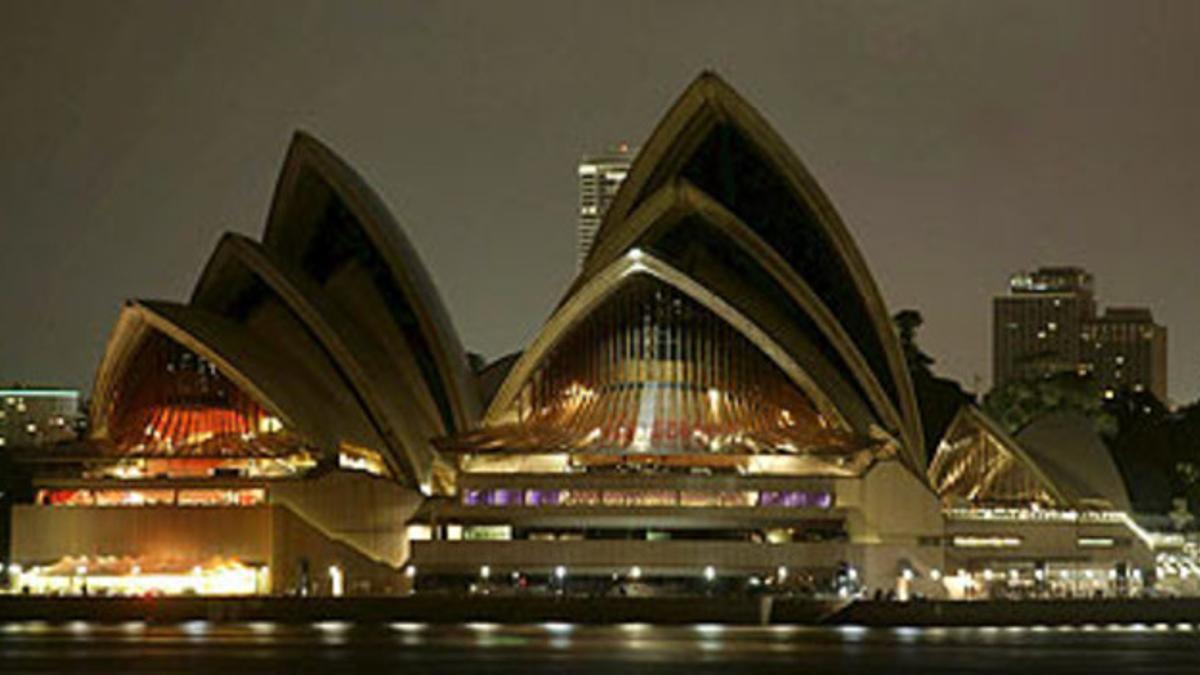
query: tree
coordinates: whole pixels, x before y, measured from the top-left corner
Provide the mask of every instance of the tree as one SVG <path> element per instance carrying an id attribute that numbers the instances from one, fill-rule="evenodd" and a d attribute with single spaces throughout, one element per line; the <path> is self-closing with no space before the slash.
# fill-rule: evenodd
<path id="1" fill-rule="evenodd" d="M 916 309 L 903 309 L 896 313 L 893 318 L 905 357 L 910 369 L 928 369 L 935 363 L 934 359 L 922 351 L 916 343 L 916 332 L 924 323 L 923 315 Z"/>
<path id="2" fill-rule="evenodd" d="M 1099 433 L 1108 437 L 1116 432 L 1115 420 L 1105 411 L 1099 390 L 1093 378 L 1070 372 L 1060 372 L 1043 377 L 1025 380 L 1013 380 L 994 387 L 983 398 L 983 408 L 1011 434 L 1015 434 L 1038 418 L 1055 412 L 1070 411 L 1079 413 L 1088 418 Z"/>
<path id="3" fill-rule="evenodd" d="M 1105 438 L 1129 488 L 1136 511 L 1166 513 L 1172 509 L 1172 499 L 1185 497 L 1192 512 L 1200 512 L 1200 401 L 1173 412 L 1168 411 L 1163 404 L 1150 394 L 1137 392 L 1119 392 L 1105 406 L 1118 421 L 1117 432 Z"/>
<path id="4" fill-rule="evenodd" d="M 1156 396 L 1146 391 L 1137 392 L 1129 389 L 1122 389 L 1115 392 L 1114 396 L 1102 404 L 1104 411 L 1116 421 L 1116 437 L 1163 424 L 1170 415 L 1170 411 Z"/>
<path id="5" fill-rule="evenodd" d="M 925 452 L 927 460 L 931 460 L 947 428 L 963 405 L 973 403 L 976 397 L 962 388 L 960 383 L 950 379 L 936 376 L 931 369 L 935 361 L 918 346 L 916 340 L 918 329 L 925 323 L 922 314 L 916 309 L 903 309 L 895 314 L 893 319 L 912 378 L 925 437 Z"/>

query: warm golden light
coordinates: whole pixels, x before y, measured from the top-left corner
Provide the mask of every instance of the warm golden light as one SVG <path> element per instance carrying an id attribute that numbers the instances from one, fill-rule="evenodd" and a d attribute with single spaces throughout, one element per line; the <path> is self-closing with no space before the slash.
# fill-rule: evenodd
<path id="1" fill-rule="evenodd" d="M 813 402 L 764 352 L 737 329 L 683 292 L 653 278 L 634 278 L 607 299 L 551 351 L 515 398 L 511 423 L 445 440 L 452 450 L 464 453 L 498 451 L 569 452 L 573 462 L 589 466 L 663 464 L 687 456 L 687 466 L 722 466 L 721 456 L 754 455 L 802 455 L 839 457 L 857 453 L 871 443 L 830 426 L 817 411 Z"/>
<path id="2" fill-rule="evenodd" d="M 92 595 L 248 595 L 269 592 L 268 568 L 245 565 L 235 559 L 213 558 L 200 564 L 186 565 L 168 560 L 142 560 L 105 556 L 96 558 L 64 558 L 54 564 L 23 569 L 17 576 L 15 585 L 33 594 L 68 595 L 85 593 Z"/>

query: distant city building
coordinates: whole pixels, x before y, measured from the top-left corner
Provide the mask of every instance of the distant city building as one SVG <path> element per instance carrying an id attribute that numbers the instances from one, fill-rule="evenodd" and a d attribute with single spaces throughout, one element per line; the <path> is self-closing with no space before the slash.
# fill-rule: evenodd
<path id="1" fill-rule="evenodd" d="M 1092 275 L 1078 267 L 1045 267 L 1031 273 L 1023 272 L 1010 277 L 1008 294 L 994 299 L 993 342 L 993 382 L 998 385 L 1014 380 L 1032 379 L 1077 370 L 1082 362 L 1082 337 L 1084 324 L 1095 316 L 1096 308 Z"/>
<path id="2" fill-rule="evenodd" d="M 79 391 L 71 389 L 11 386 L 0 390 L 0 447 L 18 447 L 50 444 L 75 438 L 81 416 Z"/>
<path id="3" fill-rule="evenodd" d="M 993 382 L 997 385 L 1016 380 L 1035 379 L 1068 372 L 1092 376 L 1106 398 L 1121 390 L 1149 391 L 1165 402 L 1167 398 L 1166 328 L 1155 323 L 1150 310 L 1145 308 L 1109 308 L 1098 317 L 1093 275 L 1079 267 L 1043 267 L 1035 271 L 1015 274 L 1010 279 L 1008 293 L 993 300 Z"/>
<path id="4" fill-rule="evenodd" d="M 1140 392 L 1149 391 L 1165 403 L 1167 395 L 1167 328 L 1155 323 L 1151 311 L 1145 308 L 1108 308 L 1103 316 L 1089 322 L 1083 334 L 1087 367 L 1106 396 L 1111 396 L 1124 389 Z"/>
<path id="5" fill-rule="evenodd" d="M 612 152 L 600 155 L 585 155 L 578 166 L 579 190 L 579 211 L 577 264 L 580 269 L 589 253 L 597 231 L 610 204 L 621 184 L 627 175 L 637 150 L 623 143 Z"/>

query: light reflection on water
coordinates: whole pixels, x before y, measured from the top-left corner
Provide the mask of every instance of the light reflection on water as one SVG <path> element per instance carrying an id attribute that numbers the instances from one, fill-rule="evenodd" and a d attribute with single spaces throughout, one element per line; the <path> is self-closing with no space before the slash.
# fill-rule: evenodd
<path id="1" fill-rule="evenodd" d="M 858 641 L 867 636 L 878 638 L 889 634 L 897 639 L 926 641 L 956 634 L 996 635 L 1002 634 L 1016 638 L 1056 632 L 1129 634 L 1150 633 L 1194 634 L 1198 624 L 1190 623 L 1071 624 L 1019 626 L 933 627 L 900 626 L 885 628 L 874 628 L 858 625 L 819 627 L 793 625 L 747 626 L 707 623 L 674 626 L 637 623 L 594 625 L 563 622 L 545 622 L 538 624 L 504 624 L 492 622 L 474 622 L 462 624 L 434 624 L 423 622 L 359 623 L 345 621 L 322 621 L 305 624 L 266 621 L 224 622 L 192 620 L 175 623 L 149 623 L 140 619 L 111 623 L 76 620 L 57 622 L 31 620 L 0 623 L 0 634 L 27 635 L 66 633 L 103 636 L 114 632 L 170 634 L 226 636 L 241 633 L 262 635 L 295 633 L 306 630 L 329 634 L 354 633 L 361 637 L 387 630 L 405 634 L 428 634 L 433 640 L 464 634 L 497 634 L 527 637 L 580 634 L 609 639 L 622 635 L 647 635 L 656 639 L 679 639 L 774 640 L 803 639 L 807 636 L 822 636 L 825 640 Z"/>
<path id="2" fill-rule="evenodd" d="M 183 632 L 192 637 L 199 637 L 205 635 L 209 632 L 211 625 L 208 621 L 198 620 L 184 622 L 180 624 L 180 628 Z"/>
<path id="3" fill-rule="evenodd" d="M 384 665 L 439 664 L 448 658 L 463 666 L 457 673 L 487 669 L 491 672 L 525 672 L 503 664 L 593 664 L 578 672 L 611 672 L 626 663 L 691 664 L 677 672 L 744 672 L 735 664 L 793 665 L 799 661 L 833 667 L 855 664 L 897 672 L 1004 672 L 1004 665 L 1017 662 L 1046 667 L 1067 662 L 1075 666 L 1127 672 L 1152 671 L 1200 672 L 1200 636 L 1192 623 L 1114 624 L 1073 626 L 896 628 L 771 626 L 767 627 L 704 624 L 661 626 L 634 623 L 594 626 L 559 622 L 519 625 L 480 623 L 445 625 L 412 622 L 368 623 L 333 621 L 306 623 L 188 621 L 174 624 L 131 621 L 111 624 L 73 621 L 0 623 L 0 663 L 17 665 L 16 670 L 69 670 L 61 644 L 68 641 L 73 658 L 87 658 L 91 649 L 107 658 L 123 659 L 142 672 L 173 670 L 182 662 L 194 672 L 261 672 L 263 661 L 290 660 L 303 665 L 330 657 L 345 665 L 361 660 Z M 220 659 L 220 666 L 210 666 L 204 659 Z M 704 669 L 725 663 L 726 671 Z"/>

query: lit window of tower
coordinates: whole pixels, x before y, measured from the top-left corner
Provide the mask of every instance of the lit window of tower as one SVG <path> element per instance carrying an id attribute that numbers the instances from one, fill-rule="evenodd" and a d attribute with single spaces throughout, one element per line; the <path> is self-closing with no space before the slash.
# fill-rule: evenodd
<path id="1" fill-rule="evenodd" d="M 585 155 L 578 166 L 579 192 L 579 207 L 577 265 L 581 268 L 589 253 L 597 231 L 608 208 L 629 171 L 637 149 L 622 143 L 611 152 L 600 155 Z"/>

